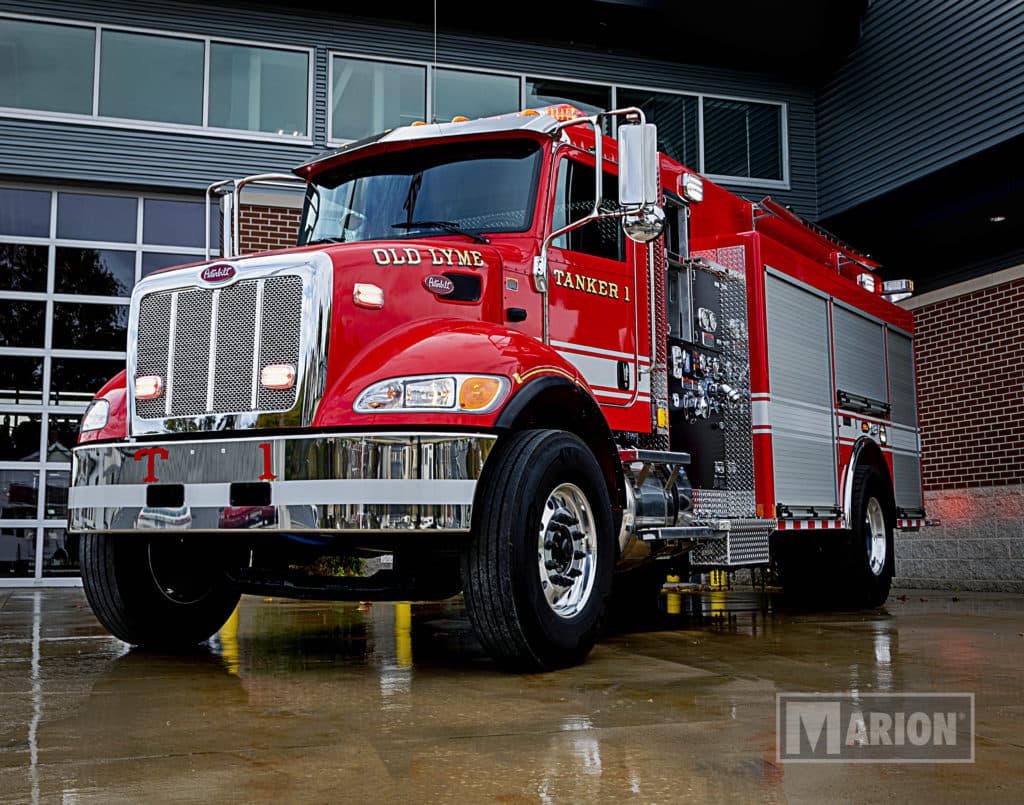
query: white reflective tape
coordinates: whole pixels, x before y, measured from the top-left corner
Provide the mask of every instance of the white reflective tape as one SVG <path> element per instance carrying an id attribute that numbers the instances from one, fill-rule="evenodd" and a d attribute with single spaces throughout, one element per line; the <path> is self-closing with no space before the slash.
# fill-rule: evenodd
<path id="1" fill-rule="evenodd" d="M 404 480 L 349 479 L 345 480 L 315 480 L 271 483 L 273 505 L 344 504 L 354 503 L 375 504 L 408 504 L 443 505 L 472 504 L 477 481 L 471 480 Z"/>
<path id="2" fill-rule="evenodd" d="M 271 504 L 275 506 L 301 505 L 366 504 L 472 505 L 477 481 L 471 480 L 402 480 L 374 479 L 332 480 L 275 481 L 271 483 Z M 112 485 L 103 486 L 74 487 L 69 490 L 69 507 L 74 509 L 91 508 L 146 508 L 146 485 Z M 221 508 L 230 506 L 230 484 L 226 483 L 185 484 L 184 505 L 195 508 Z"/>
<path id="3" fill-rule="evenodd" d="M 74 509 L 85 508 L 109 508 L 146 507 L 146 484 L 129 485 L 89 486 L 73 487 L 69 488 L 69 507 Z"/>
<path id="4" fill-rule="evenodd" d="M 754 399 L 751 404 L 751 419 L 753 427 L 770 427 L 769 410 L 769 401 L 761 399 Z"/>
<path id="5" fill-rule="evenodd" d="M 563 349 L 584 354 L 608 356 L 629 361 L 636 361 L 638 357 L 634 354 L 626 353 L 580 344 L 556 341 L 552 340 L 550 344 L 560 350 Z"/>
<path id="6" fill-rule="evenodd" d="M 191 484 L 185 485 L 184 505 L 188 507 L 222 507 L 230 505 L 230 483 L 211 483 L 209 484 Z"/>

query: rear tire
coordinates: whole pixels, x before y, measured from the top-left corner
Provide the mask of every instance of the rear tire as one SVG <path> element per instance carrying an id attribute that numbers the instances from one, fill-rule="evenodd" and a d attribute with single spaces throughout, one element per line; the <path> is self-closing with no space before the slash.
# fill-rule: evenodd
<path id="1" fill-rule="evenodd" d="M 167 650 L 181 650 L 202 643 L 220 629 L 240 600 L 239 589 L 226 577 L 224 559 L 210 549 L 209 541 L 165 535 L 143 536 L 132 534 L 85 534 L 81 541 L 81 565 L 84 590 L 95 615 L 113 635 L 131 644 Z"/>
<path id="2" fill-rule="evenodd" d="M 848 601 L 855 606 L 876 607 L 883 605 L 889 594 L 894 574 L 894 545 L 895 509 L 891 490 L 877 469 L 869 466 L 859 466 L 854 473 L 851 502 L 851 527 L 846 544 L 845 569 Z"/>
<path id="3" fill-rule="evenodd" d="M 501 666 L 523 670 L 547 670 L 581 663 L 595 644 L 610 588 L 615 558 L 613 529 L 608 489 L 595 457 L 584 443 L 572 433 L 554 430 L 531 430 L 512 434 L 501 439 L 486 463 L 477 494 L 473 534 L 461 562 L 466 610 L 484 648 Z"/>

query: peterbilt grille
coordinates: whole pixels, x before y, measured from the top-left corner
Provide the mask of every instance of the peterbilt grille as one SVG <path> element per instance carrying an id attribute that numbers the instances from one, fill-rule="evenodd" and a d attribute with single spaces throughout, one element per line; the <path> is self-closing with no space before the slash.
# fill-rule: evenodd
<path id="1" fill-rule="evenodd" d="M 290 410 L 296 403 L 298 383 L 286 390 L 265 389 L 259 381 L 263 367 L 274 364 L 290 364 L 299 369 L 302 298 L 302 280 L 296 275 L 245 280 L 220 289 L 194 288 L 154 292 L 142 298 L 139 309 L 136 366 L 136 376 L 157 375 L 166 385 L 162 396 L 149 400 L 136 400 L 136 415 L 148 419 L 201 416 L 211 414 Z"/>

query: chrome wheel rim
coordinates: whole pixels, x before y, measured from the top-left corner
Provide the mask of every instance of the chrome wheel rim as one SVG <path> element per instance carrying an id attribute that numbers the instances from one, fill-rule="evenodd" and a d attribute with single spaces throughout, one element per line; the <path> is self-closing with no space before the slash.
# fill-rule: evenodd
<path id="1" fill-rule="evenodd" d="M 563 483 L 553 490 L 545 501 L 538 533 L 537 545 L 538 567 L 542 592 L 548 605 L 557 616 L 566 619 L 574 617 L 585 608 L 592 594 L 597 570 L 596 529 L 590 504 L 580 488 L 570 483 Z"/>
<path id="2" fill-rule="evenodd" d="M 874 576 L 881 576 L 885 568 L 887 557 L 887 544 L 885 522 L 882 507 L 876 498 L 870 498 L 866 508 L 865 518 L 866 546 L 869 567 Z"/>

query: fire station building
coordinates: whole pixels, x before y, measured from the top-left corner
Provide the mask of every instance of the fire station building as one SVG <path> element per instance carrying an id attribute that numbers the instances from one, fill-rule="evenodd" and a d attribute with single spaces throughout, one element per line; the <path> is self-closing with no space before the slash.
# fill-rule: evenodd
<path id="1" fill-rule="evenodd" d="M 77 539 L 64 531 L 71 457 L 79 419 L 95 390 L 124 366 L 129 295 L 136 280 L 159 268 L 202 259 L 220 216 L 207 217 L 206 190 L 213 182 L 256 174 L 283 173 L 328 149 L 410 121 L 485 116 L 565 101 L 587 111 L 638 105 L 657 126 L 660 150 L 748 199 L 771 198 L 881 262 L 883 279 L 913 279 L 916 293 L 899 303 L 914 310 L 925 508 L 941 524 L 897 535 L 897 585 L 1024 592 L 1024 48 L 1024 6 L 1011 0 L 965 3 L 925 0 L 849 0 L 750 5 L 673 3 L 669 0 L 576 0 L 559 4 L 515 3 L 502 13 L 460 0 L 416 0 L 327 11 L 315 3 L 70 0 L 0 0 L 0 586 L 79 584 Z M 293 241 L 299 206 L 294 191 L 254 187 L 244 206 L 242 250 L 276 248 Z"/>

